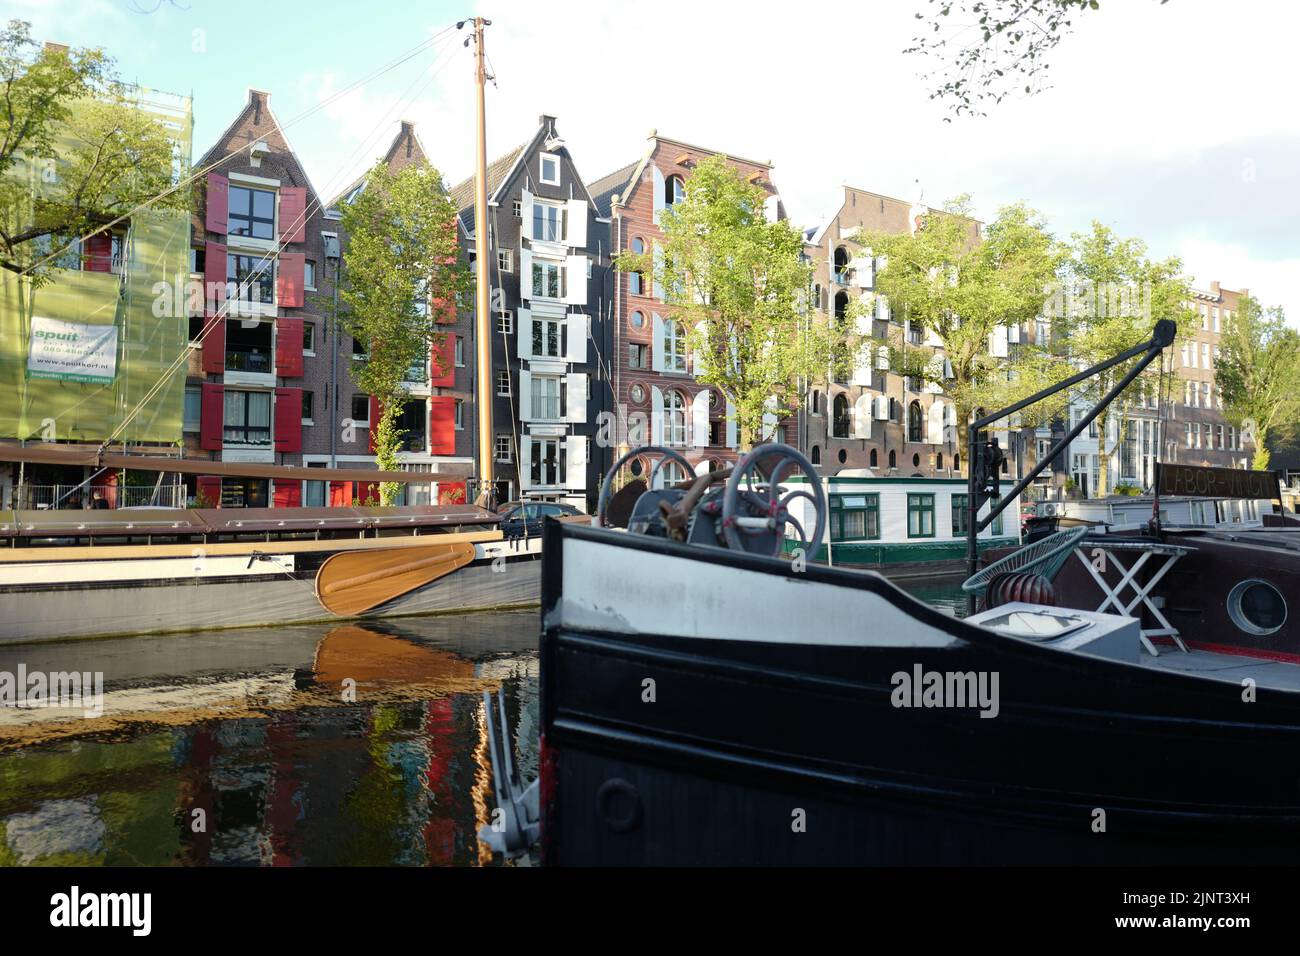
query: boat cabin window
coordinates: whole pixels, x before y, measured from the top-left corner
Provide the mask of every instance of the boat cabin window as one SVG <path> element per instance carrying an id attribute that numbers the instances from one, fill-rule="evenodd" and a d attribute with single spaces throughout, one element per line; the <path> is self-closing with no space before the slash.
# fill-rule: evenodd
<path id="1" fill-rule="evenodd" d="M 934 493 L 910 493 L 907 497 L 908 519 L 908 537 L 935 537 L 934 516 Z"/>
<path id="2" fill-rule="evenodd" d="M 874 493 L 862 495 L 830 495 L 830 531 L 832 541 L 872 540 L 880 538 L 879 509 L 879 495 Z"/>
<path id="3" fill-rule="evenodd" d="M 964 535 L 968 532 L 969 526 L 968 518 L 969 498 L 967 494 L 953 494 L 951 498 L 952 533 L 954 537 Z"/>

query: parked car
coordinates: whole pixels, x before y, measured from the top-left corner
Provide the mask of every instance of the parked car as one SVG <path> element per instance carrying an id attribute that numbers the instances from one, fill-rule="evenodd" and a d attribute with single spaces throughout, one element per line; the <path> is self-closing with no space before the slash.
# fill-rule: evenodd
<path id="1" fill-rule="evenodd" d="M 541 535 L 543 518 L 582 514 L 581 510 L 569 505 L 545 502 L 524 502 L 514 501 L 502 506 L 498 512 L 501 516 L 500 529 L 507 538 L 520 537 L 537 537 Z"/>

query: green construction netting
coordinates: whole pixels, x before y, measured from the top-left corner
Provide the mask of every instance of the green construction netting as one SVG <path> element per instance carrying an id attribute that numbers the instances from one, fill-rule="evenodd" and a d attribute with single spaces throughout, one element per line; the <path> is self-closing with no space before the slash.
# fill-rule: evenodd
<path id="1" fill-rule="evenodd" d="M 53 280 L 34 290 L 26 279 L 7 275 L 0 284 L 0 438 L 39 440 L 181 442 L 188 335 L 188 315 L 173 307 L 177 297 L 161 293 L 169 302 L 166 308 L 155 308 L 162 288 L 183 287 L 189 276 L 190 216 L 183 212 L 147 209 L 134 213 L 123 242 L 118 273 L 51 269 Z M 36 377 L 28 367 L 33 345 L 34 318 L 39 329 L 66 329 L 60 323 L 117 327 L 115 367 L 111 380 L 97 381 Z M 177 140 L 177 176 L 189 175 L 191 123 L 189 100 L 139 88 L 136 106 L 154 112 Z M 13 174 L 31 176 L 31 171 L 18 169 Z"/>

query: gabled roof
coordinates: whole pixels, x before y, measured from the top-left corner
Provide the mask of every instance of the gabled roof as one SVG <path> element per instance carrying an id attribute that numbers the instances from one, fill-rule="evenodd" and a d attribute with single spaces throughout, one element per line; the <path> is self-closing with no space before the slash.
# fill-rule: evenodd
<path id="1" fill-rule="evenodd" d="M 418 154 L 422 163 L 429 164 L 428 153 L 418 135 L 415 128 L 415 124 L 407 120 L 401 120 L 398 132 L 381 158 L 385 164 L 390 165 L 403 144 L 409 140 L 413 152 Z M 368 168 L 341 190 L 329 203 L 327 209 L 332 212 L 337 210 L 339 205 L 350 200 L 354 194 L 363 187 L 370 168 Z"/>
<path id="2" fill-rule="evenodd" d="M 495 194 L 519 158 L 531 143 L 525 143 L 518 146 L 489 163 L 487 170 L 487 193 L 490 201 L 494 198 Z M 451 196 L 458 210 L 464 210 L 473 206 L 475 198 L 474 193 L 474 177 L 471 176 L 460 183 L 451 190 Z"/>
<path id="3" fill-rule="evenodd" d="M 595 181 L 590 187 L 590 192 L 597 207 L 599 216 L 608 217 L 611 212 L 612 198 L 614 194 L 623 195 L 626 191 L 625 187 L 629 184 L 632 172 L 637 169 L 640 161 L 635 161 Z"/>

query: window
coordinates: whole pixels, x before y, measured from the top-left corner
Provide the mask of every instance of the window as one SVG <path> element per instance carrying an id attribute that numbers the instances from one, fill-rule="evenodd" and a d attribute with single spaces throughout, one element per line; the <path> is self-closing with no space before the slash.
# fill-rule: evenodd
<path id="1" fill-rule="evenodd" d="M 1005 511 L 999 513 L 993 517 L 990 527 L 992 535 L 999 536 L 1003 534 L 1003 517 Z"/>
<path id="2" fill-rule="evenodd" d="M 629 344 L 629 367 L 633 369 L 646 369 L 650 366 L 648 357 L 649 353 L 648 346 L 644 344 L 634 343 Z"/>
<path id="3" fill-rule="evenodd" d="M 685 373 L 687 369 L 686 362 L 686 339 L 679 322 L 673 319 L 664 319 L 663 324 L 663 370 L 669 372 L 676 372 Z"/>
<path id="4" fill-rule="evenodd" d="M 934 537 L 934 496 L 931 492 L 923 494 L 908 494 L 907 499 L 908 521 L 908 537 Z M 893 452 L 891 452 L 891 468 L 892 464 Z"/>
<path id="5" fill-rule="evenodd" d="M 553 185 L 560 185 L 560 164 L 558 155 L 543 152 L 539 157 L 539 179 L 542 184 Z"/>
<path id="6" fill-rule="evenodd" d="M 271 394 L 267 392 L 252 392 L 227 389 L 224 394 L 224 442 L 228 444 L 257 445 L 271 445 Z"/>
<path id="7" fill-rule="evenodd" d="M 867 495 L 832 495 L 830 499 L 830 532 L 832 541 L 857 540 L 871 540 L 880 538 L 879 521 L 879 494 Z"/>
<path id="8" fill-rule="evenodd" d="M 533 438 L 531 445 L 530 475 L 534 486 L 555 486 L 560 484 L 563 465 L 563 439 L 553 439 Z"/>
<path id="9" fill-rule="evenodd" d="M 535 201 L 533 205 L 533 218 L 531 238 L 538 241 L 555 242 L 561 242 L 564 238 L 564 212 L 563 207 L 539 201 Z"/>
<path id="10" fill-rule="evenodd" d="M 1209 347 L 1208 343 L 1201 342 L 1200 345 L 1201 367 L 1205 369 L 1208 369 L 1212 368 L 1209 356 Z"/>
<path id="11" fill-rule="evenodd" d="M 363 424 L 368 423 L 369 419 L 370 403 L 369 396 L 364 394 L 353 394 L 351 404 L 351 416 L 354 424 Z"/>
<path id="12" fill-rule="evenodd" d="M 241 187 L 231 185 L 228 190 L 228 234 L 232 236 L 244 236 L 262 239 L 273 239 L 275 235 L 275 193 L 271 191 Z"/>
<path id="13" fill-rule="evenodd" d="M 422 453 L 428 452 L 427 432 L 428 424 L 428 408 L 424 399 L 416 399 L 404 402 L 396 423 L 396 429 L 399 436 L 399 451 Z"/>
<path id="14" fill-rule="evenodd" d="M 629 294 L 636 295 L 644 295 L 644 278 L 642 272 L 628 272 Z M 631 250 L 633 254 L 639 256 L 644 255 L 646 248 L 644 240 L 638 237 L 633 239 L 631 245 Z"/>
<path id="15" fill-rule="evenodd" d="M 454 430 L 463 430 L 464 426 L 464 400 L 456 399 L 453 404 L 454 412 Z"/>
<path id="16" fill-rule="evenodd" d="M 495 461 L 500 462 L 508 463 L 512 461 L 511 437 L 506 434 L 495 435 L 494 452 Z"/>
<path id="17" fill-rule="evenodd" d="M 522 219 L 522 204 L 521 200 L 517 199 L 512 202 L 512 213 L 515 219 Z"/>
<path id="18" fill-rule="evenodd" d="M 669 206 L 673 205 L 685 199 L 685 190 L 683 178 L 677 175 L 672 175 L 665 180 L 665 188 L 664 205 Z"/>
<path id="19" fill-rule="evenodd" d="M 832 430 L 831 435 L 835 438 L 850 438 L 851 419 L 848 398 L 842 393 L 836 395 L 833 402 Z"/>
<path id="20" fill-rule="evenodd" d="M 303 328 L 303 349 L 305 353 L 314 353 L 315 347 L 315 324 L 310 322 L 305 322 Z"/>
<path id="21" fill-rule="evenodd" d="M 565 297 L 565 285 L 564 266 L 558 263 L 534 259 L 532 270 L 532 297 L 560 299 Z"/>
<path id="22" fill-rule="evenodd" d="M 638 383 L 632 385 L 629 391 L 630 400 L 635 404 L 642 404 L 645 399 L 645 392 L 644 387 Z"/>
<path id="23" fill-rule="evenodd" d="M 301 397 L 302 419 L 305 423 L 313 420 L 313 399 L 314 393 L 310 391 L 304 390 Z"/>
<path id="24" fill-rule="evenodd" d="M 503 273 L 513 273 L 513 254 L 512 250 L 499 250 L 497 254 L 497 263 L 499 271 Z"/>
<path id="25" fill-rule="evenodd" d="M 681 392 L 671 389 L 665 396 L 664 444 L 670 446 L 684 446 L 686 442 L 686 412 L 687 404 L 685 396 Z"/>
<path id="26" fill-rule="evenodd" d="M 967 494 L 953 494 L 951 498 L 952 533 L 954 537 L 964 535 L 968 532 L 969 526 L 968 518 L 969 498 Z"/>
<path id="27" fill-rule="evenodd" d="M 275 299 L 274 286 L 274 260 L 268 256 L 264 258 L 242 255 L 228 255 L 227 281 L 238 285 L 234 290 L 234 297 L 241 302 L 274 304 Z"/>
<path id="28" fill-rule="evenodd" d="M 496 394 L 499 396 L 511 396 L 511 389 L 510 377 L 508 371 L 498 371 L 496 381 Z"/>
<path id="29" fill-rule="evenodd" d="M 923 439 L 923 415 L 919 401 L 914 401 L 909 404 L 908 413 L 908 442 L 920 443 Z"/>
<path id="30" fill-rule="evenodd" d="M 513 334 L 514 328 L 514 319 L 512 311 L 500 311 L 497 317 L 497 331 L 501 334 Z"/>
<path id="31" fill-rule="evenodd" d="M 192 388 L 186 387 L 184 397 L 184 408 L 183 431 L 195 432 L 200 431 L 202 395 L 200 388 Z"/>
<path id="32" fill-rule="evenodd" d="M 311 260 L 305 260 L 304 265 L 304 287 L 307 289 L 315 289 L 316 285 L 316 263 Z"/>
<path id="33" fill-rule="evenodd" d="M 561 345 L 561 337 L 562 321 L 555 319 L 533 318 L 532 323 L 532 352 L 533 356 L 558 357 L 562 356 Z"/>
<path id="34" fill-rule="evenodd" d="M 563 418 L 561 378 L 557 376 L 549 376 L 534 374 L 531 379 L 532 417 L 545 420 L 559 420 Z"/>

